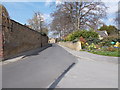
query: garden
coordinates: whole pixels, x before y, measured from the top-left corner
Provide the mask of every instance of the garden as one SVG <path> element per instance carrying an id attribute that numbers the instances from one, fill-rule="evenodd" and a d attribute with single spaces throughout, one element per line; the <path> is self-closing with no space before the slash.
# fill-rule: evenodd
<path id="1" fill-rule="evenodd" d="M 93 31 L 82 30 L 78 30 L 78 31 L 73 32 L 69 34 L 65 37 L 63 41 L 66 42 L 66 41 L 70 41 L 74 43 L 78 41 L 80 41 L 82 45 L 82 50 L 80 51 L 87 51 L 91 53 L 100 55 L 111 56 L 120 57 L 120 52 L 119 54 L 120 50 L 120 40 L 118 35 L 116 35 L 105 37 L 101 40 L 100 38 L 99 40 L 99 36 L 97 32 Z"/>

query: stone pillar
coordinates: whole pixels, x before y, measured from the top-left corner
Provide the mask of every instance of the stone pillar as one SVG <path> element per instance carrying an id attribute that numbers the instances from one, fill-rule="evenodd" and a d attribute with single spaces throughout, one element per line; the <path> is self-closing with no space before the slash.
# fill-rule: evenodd
<path id="1" fill-rule="evenodd" d="M 82 41 L 78 41 L 77 44 L 76 50 L 79 51 L 82 49 L 81 42 Z"/>

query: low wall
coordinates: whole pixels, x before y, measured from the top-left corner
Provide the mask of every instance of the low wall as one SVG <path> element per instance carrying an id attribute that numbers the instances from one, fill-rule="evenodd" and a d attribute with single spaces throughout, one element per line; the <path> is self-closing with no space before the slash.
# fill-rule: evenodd
<path id="1" fill-rule="evenodd" d="M 81 46 L 81 42 L 71 43 L 73 42 L 59 42 L 58 44 L 62 45 L 71 49 L 76 50 L 78 51 L 82 49 Z"/>
<path id="2" fill-rule="evenodd" d="M 48 44 L 48 36 L 43 36 L 39 33 L 31 29 L 26 26 L 19 23 L 13 20 L 12 20 L 8 17 L 4 15 L 2 15 L 2 23 L 0 27 L 1 28 L 3 29 L 1 30 L 0 31 L 0 49 L 4 51 L 0 53 L 1 57 L 2 58 L 6 59 L 18 54 L 22 53 L 23 52 L 38 48 L 39 48 Z"/>

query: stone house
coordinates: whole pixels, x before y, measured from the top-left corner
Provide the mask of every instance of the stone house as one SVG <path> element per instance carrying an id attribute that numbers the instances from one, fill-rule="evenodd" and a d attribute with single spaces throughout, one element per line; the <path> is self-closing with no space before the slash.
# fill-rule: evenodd
<path id="1" fill-rule="evenodd" d="M 101 41 L 104 37 L 108 37 L 108 34 L 106 30 L 102 31 L 95 31 L 98 33 L 99 37 L 99 38 Z"/>
<path id="2" fill-rule="evenodd" d="M 56 39 L 54 38 L 49 38 L 49 43 L 56 43 Z"/>

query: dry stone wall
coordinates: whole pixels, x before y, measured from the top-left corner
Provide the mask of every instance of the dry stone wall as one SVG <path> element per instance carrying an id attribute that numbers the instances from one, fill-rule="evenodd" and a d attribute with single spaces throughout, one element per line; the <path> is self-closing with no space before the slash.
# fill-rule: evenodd
<path id="1" fill-rule="evenodd" d="M 2 16 L 2 23 L 0 27 L 1 28 L 0 31 L 0 50 L 3 50 L 1 51 L 3 52 L 0 51 L 0 57 L 6 59 L 21 53 L 27 51 L 32 50 L 38 48 L 39 48 L 48 44 L 48 38 L 47 36 L 43 36 L 39 33 L 31 29 L 26 26 L 19 23 L 15 21 L 10 19 L 6 13 L 6 16 L 4 12 L 1 13 L 3 13 Z"/>

